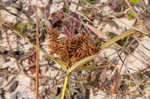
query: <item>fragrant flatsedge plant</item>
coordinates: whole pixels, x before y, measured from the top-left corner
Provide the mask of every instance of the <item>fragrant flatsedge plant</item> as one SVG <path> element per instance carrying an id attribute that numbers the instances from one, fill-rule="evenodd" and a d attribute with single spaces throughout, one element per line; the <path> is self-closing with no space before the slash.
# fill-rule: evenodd
<path id="1" fill-rule="evenodd" d="M 97 57 L 99 56 L 97 55 L 93 55 L 88 57 L 87 57 L 75 63 L 71 66 L 72 67 L 68 69 L 66 73 L 66 76 L 63 89 L 61 97 L 61 99 L 64 99 L 64 97 L 66 89 L 67 84 L 69 77 L 70 74 L 77 69 L 79 69 L 77 68 L 92 60 Z M 99 50 L 101 50 L 107 47 L 120 40 L 121 39 L 125 38 L 126 37 L 135 33 L 136 33 L 136 31 L 132 29 L 131 29 L 127 31 L 109 40 L 105 43 L 99 47 Z M 92 66 L 89 66 L 88 69 L 93 69 L 92 68 Z M 83 69 L 87 70 L 87 68 L 84 68 L 84 67 L 80 70 L 85 70 Z M 104 68 L 108 67 L 109 66 L 105 66 Z M 100 65 L 99 67 L 101 67 Z M 145 32 L 144 33 L 145 35 Z"/>
<path id="2" fill-rule="evenodd" d="M 56 63 L 60 65 L 65 71 L 66 69 L 66 75 L 64 84 L 61 96 L 61 99 L 64 99 L 66 89 L 69 78 L 69 77 L 73 71 L 79 70 L 82 69 L 80 70 L 94 69 L 95 67 L 90 66 L 86 66 L 89 68 L 80 67 L 83 65 L 97 57 L 99 56 L 95 54 L 91 56 L 89 56 L 76 62 L 73 64 L 72 65 L 70 68 L 66 68 L 68 67 L 67 64 L 66 64 L 60 60 L 56 60 L 52 55 L 50 55 L 40 48 L 39 47 L 39 51 L 43 52 L 45 56 L 46 55 L 47 56 Z M 119 35 L 115 37 L 110 40 L 109 40 L 103 44 L 99 47 L 99 50 L 102 50 L 107 47 L 111 45 L 119 40 L 124 38 L 135 33 L 136 33 L 136 31 L 132 29 Z M 30 39 L 28 39 L 19 31 L 15 30 L 8 24 L 5 23 L 2 25 L 9 29 L 13 31 L 15 32 L 13 33 L 15 33 L 22 38 L 27 42 L 33 46 L 35 49 L 36 47 L 36 45 L 35 45 L 28 40 Z M 105 68 L 109 66 L 107 66 L 99 66 L 96 68 Z M 142 31 L 142 33 L 146 33 L 144 32 Z M 137 28 L 136 30 L 138 30 Z M 141 32 L 140 30 L 139 32 Z"/>
<path id="3" fill-rule="evenodd" d="M 50 39 L 49 43 L 51 44 L 49 44 L 50 54 L 54 55 L 52 54 L 54 54 L 58 55 L 61 60 L 68 64 L 69 67 L 68 68 L 74 63 L 88 56 L 90 56 L 97 53 L 99 51 L 98 48 L 98 41 L 96 41 L 94 42 L 92 38 L 89 34 L 81 34 L 69 37 L 65 37 L 61 39 L 58 38 L 59 36 L 56 30 L 56 28 L 53 29 L 55 30 L 51 30 L 53 31 L 49 33 L 50 35 Z"/>

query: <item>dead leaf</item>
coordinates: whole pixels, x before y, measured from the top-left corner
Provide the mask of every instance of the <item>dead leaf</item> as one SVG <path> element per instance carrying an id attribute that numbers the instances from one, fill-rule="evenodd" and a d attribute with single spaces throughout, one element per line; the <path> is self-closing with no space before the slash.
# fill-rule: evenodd
<path id="1" fill-rule="evenodd" d="M 87 27 L 99 37 L 105 40 L 108 40 L 108 37 L 103 33 L 94 27 L 88 24 L 86 24 Z"/>

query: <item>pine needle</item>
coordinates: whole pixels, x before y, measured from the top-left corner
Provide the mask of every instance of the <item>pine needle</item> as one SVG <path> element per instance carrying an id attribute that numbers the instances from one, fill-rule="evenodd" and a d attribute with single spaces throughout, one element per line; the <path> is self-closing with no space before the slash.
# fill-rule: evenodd
<path id="1" fill-rule="evenodd" d="M 36 21 L 36 99 L 39 99 L 39 32 L 38 29 L 39 31 L 37 19 Z"/>

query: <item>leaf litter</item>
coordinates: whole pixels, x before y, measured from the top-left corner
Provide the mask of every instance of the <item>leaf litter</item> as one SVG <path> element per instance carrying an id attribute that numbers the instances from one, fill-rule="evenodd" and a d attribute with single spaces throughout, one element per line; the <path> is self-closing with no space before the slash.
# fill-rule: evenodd
<path id="1" fill-rule="evenodd" d="M 54 57 L 52 60 L 45 56 L 45 54 L 40 54 L 40 69 L 39 76 L 40 74 L 39 83 L 39 98 L 44 99 L 55 99 L 60 98 L 63 88 L 65 73 L 69 70 L 73 70 L 69 76 L 69 80 L 66 87 L 65 95 L 65 99 L 106 99 L 115 98 L 123 99 L 124 97 L 129 98 L 135 97 L 133 98 L 149 99 L 149 56 L 149 28 L 150 26 L 149 21 L 150 17 L 149 10 L 149 0 L 140 1 L 138 0 L 126 0 L 132 7 L 136 13 L 132 12 L 132 9 L 124 1 L 116 0 L 105 1 L 101 0 L 80 0 L 77 2 L 70 2 L 58 0 L 49 1 L 39 0 L 40 7 L 35 4 L 34 0 L 30 3 L 26 1 L 14 0 L 7 1 L 1 0 L 0 3 L 0 24 L 0 43 L 0 58 L 1 62 L 0 69 L 0 98 L 5 99 L 35 99 L 35 67 L 35 51 L 33 47 L 29 45 L 26 41 L 27 39 L 35 45 L 35 24 L 34 22 L 36 11 L 38 11 L 40 42 L 40 48 L 50 55 Z M 98 57 L 90 60 L 82 64 L 82 60 L 93 55 L 98 55 Z M 59 61 L 58 63 L 66 65 L 66 70 L 51 60 Z M 23 36 L 26 40 L 25 40 L 14 33 L 17 31 L 22 32 Z M 120 21 L 114 21 L 119 19 L 128 26 L 121 25 Z M 72 12 L 70 6 L 74 6 Z M 71 66 L 79 65 L 77 68 Z M 138 18 L 143 22 L 138 22 Z M 9 28 L 4 25 L 5 24 L 9 25 Z M 57 10 L 57 6 L 59 6 Z"/>

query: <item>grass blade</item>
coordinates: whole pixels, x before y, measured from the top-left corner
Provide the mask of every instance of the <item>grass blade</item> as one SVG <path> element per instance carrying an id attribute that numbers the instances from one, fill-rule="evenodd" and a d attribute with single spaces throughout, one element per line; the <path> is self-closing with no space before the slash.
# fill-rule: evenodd
<path id="1" fill-rule="evenodd" d="M 105 68 L 114 67 L 113 65 L 105 65 L 101 66 L 92 66 L 80 67 L 76 69 L 77 71 L 82 70 L 86 70 L 97 69 L 101 69 Z"/>
<path id="2" fill-rule="evenodd" d="M 136 33 L 136 31 L 131 29 L 132 30 L 129 30 L 111 39 L 107 41 L 107 42 L 100 46 L 100 49 L 103 49 L 111 45 L 119 40 L 124 38 L 134 33 Z"/>

